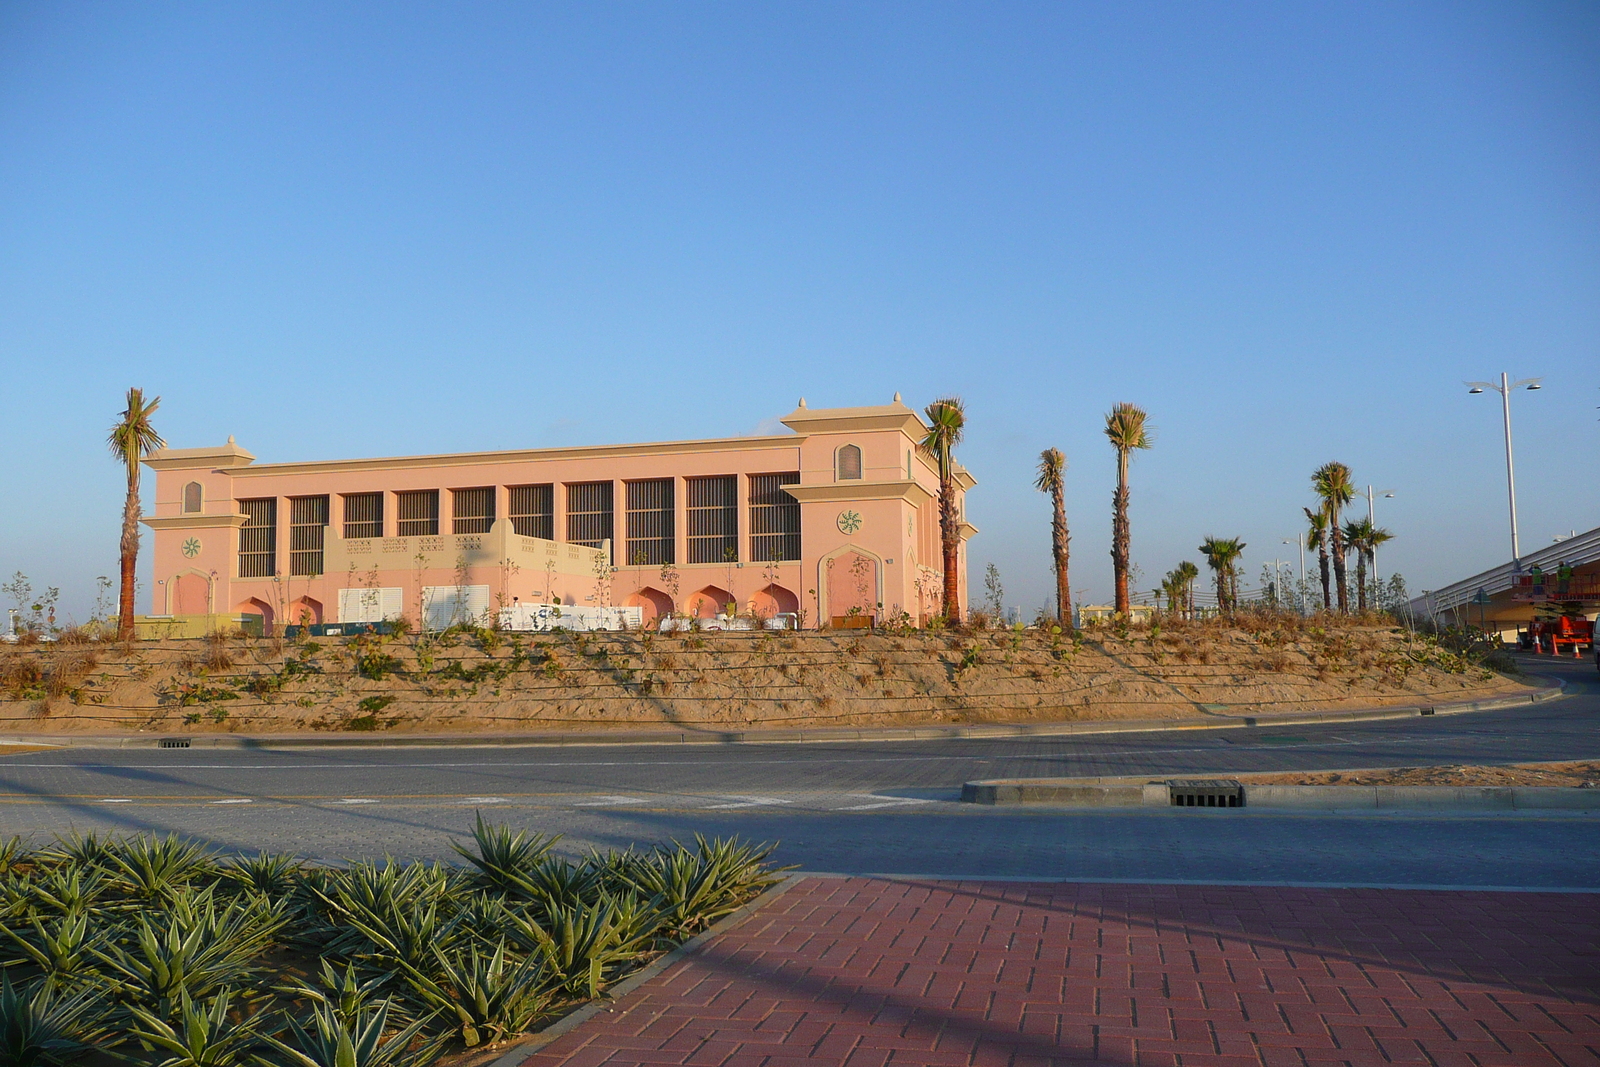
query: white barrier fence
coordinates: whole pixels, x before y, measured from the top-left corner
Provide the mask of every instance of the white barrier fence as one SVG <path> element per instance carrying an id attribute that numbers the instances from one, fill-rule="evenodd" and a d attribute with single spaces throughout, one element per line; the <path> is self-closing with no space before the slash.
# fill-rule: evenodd
<path id="1" fill-rule="evenodd" d="M 643 627 L 642 609 L 638 607 L 605 607 L 561 606 L 545 604 L 526 605 L 519 604 L 498 610 L 499 628 L 507 631 L 537 632 L 561 629 L 572 631 L 616 631 L 628 629 L 637 630 Z"/>

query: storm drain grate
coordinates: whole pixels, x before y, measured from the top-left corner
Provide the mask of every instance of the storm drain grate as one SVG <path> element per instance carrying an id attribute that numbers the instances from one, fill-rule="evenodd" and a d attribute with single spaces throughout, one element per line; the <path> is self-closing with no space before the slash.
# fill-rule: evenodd
<path id="1" fill-rule="evenodd" d="M 165 749 L 186 749 L 190 748 L 190 740 L 186 738 L 168 738 L 159 740 L 159 747 Z"/>
<path id="2" fill-rule="evenodd" d="M 1196 807 L 1226 807 L 1231 808 L 1244 806 L 1244 793 L 1242 785 L 1237 780 L 1215 779 L 1197 779 L 1193 780 L 1167 780 L 1171 806 Z"/>

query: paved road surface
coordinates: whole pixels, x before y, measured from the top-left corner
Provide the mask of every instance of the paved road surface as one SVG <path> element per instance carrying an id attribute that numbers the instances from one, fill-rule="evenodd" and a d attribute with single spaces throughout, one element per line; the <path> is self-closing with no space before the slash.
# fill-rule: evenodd
<path id="1" fill-rule="evenodd" d="M 1588 815 L 1542 816 L 1281 815 L 1256 813 L 1082 812 L 980 809 L 956 803 L 962 781 L 988 777 L 1190 773 L 1600 758 L 1600 688 L 1587 661 L 1564 661 L 1556 668 L 1574 680 L 1574 695 L 1548 704 L 1482 714 L 1252 730 L 1185 731 L 1100 737 L 797 745 L 289 750 L 276 752 L 60 750 L 0 758 L 0 835 L 80 829 L 179 831 L 234 849 L 275 848 L 326 859 L 383 854 L 442 858 L 478 809 L 493 818 L 567 835 L 570 849 L 623 846 L 700 832 L 781 840 L 780 860 L 816 870 L 990 876 L 1558 886 L 1600 885 L 1600 818 Z"/>

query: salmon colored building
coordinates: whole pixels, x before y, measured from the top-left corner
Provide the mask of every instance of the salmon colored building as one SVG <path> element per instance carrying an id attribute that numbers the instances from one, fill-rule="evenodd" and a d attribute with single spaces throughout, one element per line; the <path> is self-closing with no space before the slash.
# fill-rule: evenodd
<path id="1" fill-rule="evenodd" d="M 143 520 L 155 533 L 151 616 L 180 624 L 258 615 L 265 625 L 359 623 L 401 616 L 439 626 L 449 608 L 478 618 L 494 608 L 516 605 L 639 606 L 647 624 L 670 612 L 706 618 L 728 612 L 795 616 L 805 626 L 853 625 L 908 614 L 915 620 L 939 613 L 942 577 L 935 465 L 918 444 L 927 427 L 897 396 L 889 405 L 830 409 L 799 407 L 781 421 L 793 432 L 768 436 L 263 465 L 231 439 L 221 448 L 162 449 L 145 460 L 156 473 L 154 513 Z M 977 531 L 963 520 L 960 586 L 966 608 L 965 540 Z M 976 484 L 969 473 L 957 468 L 958 497 Z"/>

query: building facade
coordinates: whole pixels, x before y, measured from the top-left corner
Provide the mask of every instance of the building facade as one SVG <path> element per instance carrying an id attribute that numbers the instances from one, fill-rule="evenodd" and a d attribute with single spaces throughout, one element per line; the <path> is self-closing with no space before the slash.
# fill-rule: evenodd
<path id="1" fill-rule="evenodd" d="M 156 473 L 154 513 L 143 520 L 154 532 L 151 617 L 175 620 L 253 614 L 267 626 L 369 622 L 400 615 L 429 626 L 515 604 L 641 607 L 647 624 L 668 612 L 704 617 L 727 613 L 792 614 L 808 626 L 845 626 L 907 614 L 918 620 L 940 613 L 942 574 L 935 465 L 918 444 L 927 427 L 897 396 L 889 405 L 830 409 L 799 407 L 782 420 L 793 432 L 759 437 L 263 465 L 231 439 L 221 448 L 162 449 L 145 460 Z M 963 520 L 960 584 L 966 607 L 965 541 L 977 531 Z M 968 472 L 957 469 L 958 499 L 976 483 Z"/>

